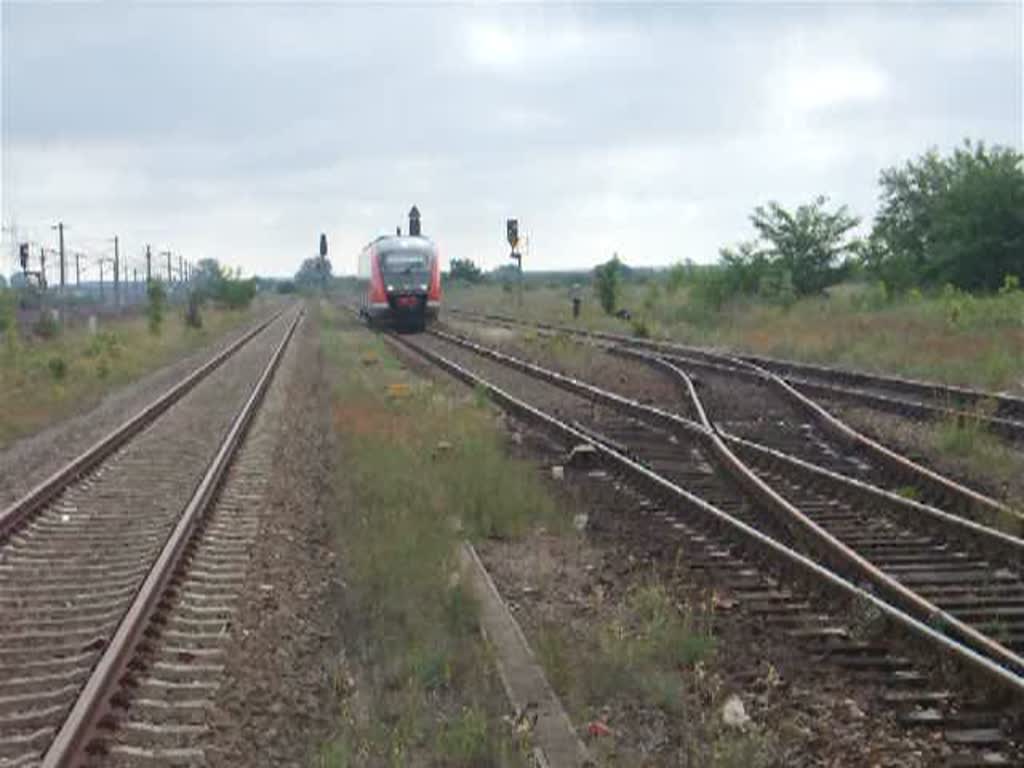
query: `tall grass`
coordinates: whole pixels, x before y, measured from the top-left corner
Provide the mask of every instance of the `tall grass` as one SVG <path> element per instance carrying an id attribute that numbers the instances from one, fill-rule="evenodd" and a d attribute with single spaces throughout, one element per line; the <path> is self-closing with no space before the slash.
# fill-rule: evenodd
<path id="1" fill-rule="evenodd" d="M 581 327 L 631 334 L 641 325 L 648 335 L 802 360 L 827 363 L 979 387 L 1024 393 L 1024 292 L 1012 286 L 994 296 L 972 296 L 950 288 L 928 296 L 915 291 L 895 297 L 881 284 L 844 284 L 830 289 L 828 296 L 804 298 L 787 305 L 743 296 L 719 306 L 704 300 L 694 288 L 652 291 L 653 281 L 624 283 L 620 305 L 631 309 L 635 320 L 628 322 L 604 315 L 591 295 L 585 298 L 580 320 L 574 322 Z M 563 288 L 538 287 L 525 293 L 522 317 L 572 325 L 571 306 Z M 448 299 L 453 305 L 515 315 L 521 311 L 494 286 L 480 286 L 450 293 Z"/>
<path id="2" fill-rule="evenodd" d="M 513 538 L 537 523 L 565 525 L 532 466 L 506 457 L 491 407 L 471 394 L 458 399 L 407 373 L 377 338 L 324 309 L 322 346 L 334 386 L 332 420 L 339 442 L 339 469 L 335 478 L 339 540 L 351 614 L 347 638 L 364 671 L 375 728 L 350 721 L 338 741 L 326 747 L 322 756 L 325 765 L 346 765 L 353 748 L 367 764 L 403 764 L 423 761 L 452 766 L 526 764 L 514 735 L 501 720 L 505 705 L 489 650 L 477 630 L 477 605 L 457 576 L 457 549 L 464 536 Z"/>
<path id="3" fill-rule="evenodd" d="M 251 318 L 251 312 L 239 311 L 209 310 L 203 329 L 189 328 L 181 317 L 165 323 L 162 334 L 155 336 L 148 331 L 146 318 L 136 316 L 102 321 L 98 334 L 92 335 L 87 328 L 66 329 L 47 339 L 20 340 L 15 333 L 5 333 L 4 343 L 0 344 L 0 448 L 21 436 L 32 433 L 94 405 L 108 392 L 211 342 Z"/>

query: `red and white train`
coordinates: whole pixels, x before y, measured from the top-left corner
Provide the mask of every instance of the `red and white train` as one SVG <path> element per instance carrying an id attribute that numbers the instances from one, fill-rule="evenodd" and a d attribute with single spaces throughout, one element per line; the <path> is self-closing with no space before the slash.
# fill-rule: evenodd
<path id="1" fill-rule="evenodd" d="M 410 234 L 404 237 L 400 234 L 378 237 L 360 252 L 357 275 L 360 280 L 360 314 L 372 324 L 410 330 L 421 330 L 438 316 L 442 298 L 438 249 L 432 240 L 420 234 L 418 210 L 414 207 L 410 213 Z"/>

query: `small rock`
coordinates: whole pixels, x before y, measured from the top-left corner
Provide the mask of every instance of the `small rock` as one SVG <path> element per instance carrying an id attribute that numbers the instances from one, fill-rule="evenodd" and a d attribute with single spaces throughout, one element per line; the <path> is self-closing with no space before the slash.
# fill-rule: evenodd
<path id="1" fill-rule="evenodd" d="M 846 699 L 843 703 L 847 711 L 847 716 L 853 720 L 863 720 L 866 716 L 865 714 L 853 699 Z"/>
<path id="2" fill-rule="evenodd" d="M 60 519 L 62 523 L 66 523 L 70 521 L 70 515 L 68 514 L 62 514 Z"/>
<path id="3" fill-rule="evenodd" d="M 573 523 L 576 530 L 581 532 L 586 529 L 588 523 L 589 517 L 586 513 L 579 513 L 574 516 Z"/>
<path id="4" fill-rule="evenodd" d="M 742 701 L 738 695 L 733 694 L 728 698 L 723 706 L 721 715 L 723 723 L 729 727 L 736 728 L 741 730 L 746 728 L 752 720 L 746 712 Z"/>

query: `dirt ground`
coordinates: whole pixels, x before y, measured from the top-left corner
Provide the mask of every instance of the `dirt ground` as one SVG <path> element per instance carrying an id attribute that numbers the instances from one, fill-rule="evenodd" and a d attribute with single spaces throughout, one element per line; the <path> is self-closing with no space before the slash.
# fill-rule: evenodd
<path id="1" fill-rule="evenodd" d="M 309 766 L 320 745 L 337 725 L 336 694 L 347 678 L 340 640 L 340 589 L 333 553 L 334 535 L 324 510 L 330 456 L 327 397 L 315 324 L 307 321 L 294 340 L 294 356 L 276 452 L 275 472 L 269 483 L 267 509 L 233 626 L 227 666 L 210 722 L 217 734 L 207 754 L 211 766 Z"/>
<path id="2" fill-rule="evenodd" d="M 672 541 L 652 520 L 635 514 L 634 502 L 607 479 L 570 469 L 561 480 L 552 479 L 551 466 L 564 463 L 563 447 L 511 420 L 506 420 L 509 454 L 534 461 L 567 517 L 586 515 L 583 533 L 556 534 L 539 528 L 518 540 L 489 540 L 478 543 L 480 554 L 535 650 L 543 649 L 553 625 L 568 639 L 566 656 L 550 673 L 576 727 L 603 765 L 751 766 L 926 766 L 939 764 L 950 749 L 929 730 L 907 731 L 895 723 L 895 713 L 880 701 L 878 690 L 799 650 L 782 632 L 767 629 L 721 586 L 679 563 Z M 296 339 L 294 370 L 302 373 L 290 379 L 267 515 L 235 623 L 229 664 L 212 719 L 218 737 L 208 756 L 212 766 L 283 766 L 316 764 L 320 748 L 342 727 L 341 702 L 352 702 L 361 677 L 344 653 L 343 590 L 333 552 L 335 534 L 327 521 L 332 454 L 327 393 L 315 327 L 310 322 Z M 680 608 L 707 618 L 714 633 L 714 651 L 704 663 L 672 672 L 681 698 L 672 705 L 623 692 L 592 696 L 578 680 L 589 673 L 585 658 L 610 621 L 636 591 L 653 582 L 664 585 Z M 722 725 L 722 704 L 734 694 L 742 701 L 751 722 L 736 731 Z M 465 397 L 465 388 L 431 368 L 407 360 L 408 367 L 445 384 L 454 396 Z"/>
<path id="3" fill-rule="evenodd" d="M 669 539 L 648 520 L 631 513 L 631 499 L 615 492 L 612 482 L 569 471 L 565 480 L 550 483 L 567 515 L 587 515 L 585 536 L 557 537 L 540 530 L 520 542 L 490 542 L 480 545 L 481 556 L 534 647 L 543 646 L 545 633 L 555 624 L 570 636 L 570 654 L 591 653 L 592 642 L 633 592 L 653 582 L 665 584 L 679 607 L 709 616 L 715 639 L 715 652 L 705 664 L 678 670 L 681 712 L 627 695 L 583 699 L 569 691 L 564 701 L 587 742 L 605 765 L 752 766 L 934 766 L 950 749 L 927 732 L 908 732 L 895 722 L 895 713 L 880 701 L 876 687 L 858 681 L 800 650 L 780 630 L 769 630 L 740 606 L 728 589 L 695 574 L 678 561 Z M 543 437 L 531 437 L 528 429 L 512 424 L 514 451 L 537 458 L 542 468 L 562 460 Z M 743 702 L 752 722 L 744 732 L 734 732 L 722 726 L 722 702 L 735 693 Z M 563 660 L 568 678 L 584 674 L 584 661 L 571 655 Z M 592 736 L 587 727 L 594 722 L 608 725 L 609 734 Z"/>

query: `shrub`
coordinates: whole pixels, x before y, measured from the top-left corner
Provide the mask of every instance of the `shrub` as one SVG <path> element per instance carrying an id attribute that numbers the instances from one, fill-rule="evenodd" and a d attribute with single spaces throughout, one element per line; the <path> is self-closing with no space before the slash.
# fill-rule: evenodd
<path id="1" fill-rule="evenodd" d="M 48 368 L 53 379 L 57 381 L 61 381 L 66 377 L 67 369 L 66 361 L 61 356 L 53 356 L 48 361 Z"/>
<path id="2" fill-rule="evenodd" d="M 166 294 L 162 282 L 156 279 L 151 280 L 147 288 L 147 296 L 148 300 L 147 311 L 148 326 L 151 333 L 157 336 L 161 331 L 166 300 Z"/>
<path id="3" fill-rule="evenodd" d="M 620 276 L 622 265 L 616 253 L 611 260 L 595 268 L 594 272 L 595 280 L 595 287 L 600 305 L 607 315 L 613 314 L 617 305 L 620 286 Z"/>
<path id="4" fill-rule="evenodd" d="M 185 314 L 185 322 L 187 327 L 197 329 L 202 328 L 203 323 L 200 311 L 201 300 L 199 295 L 195 290 L 189 293 L 187 306 Z"/>
<path id="5" fill-rule="evenodd" d="M 0 288 L 0 334 L 14 333 L 16 330 L 16 297 L 14 291 L 4 288 Z"/>

